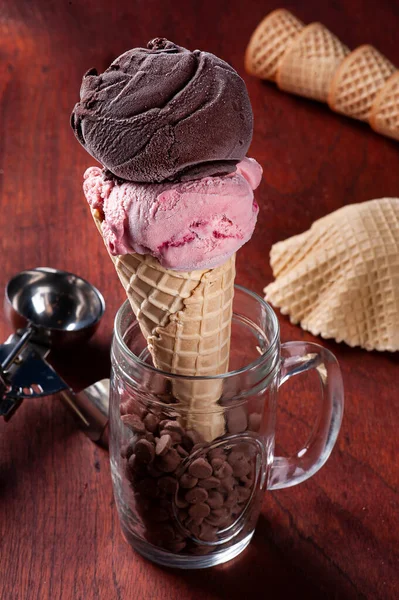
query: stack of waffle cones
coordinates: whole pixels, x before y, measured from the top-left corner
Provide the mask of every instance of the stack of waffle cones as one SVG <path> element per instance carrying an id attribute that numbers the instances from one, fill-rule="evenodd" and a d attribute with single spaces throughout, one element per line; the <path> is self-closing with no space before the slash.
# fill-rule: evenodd
<path id="1" fill-rule="evenodd" d="M 110 255 L 151 353 L 155 367 L 168 373 L 196 377 L 219 375 L 228 371 L 235 272 L 235 254 L 222 266 L 213 269 L 182 272 L 166 269 L 154 258 L 149 255 L 130 254 L 122 256 Z M 183 425 L 196 431 L 209 442 L 225 432 L 223 409 L 217 404 L 222 392 L 222 381 L 215 379 L 208 380 L 172 379 L 172 395 L 180 403 Z M 97 210 L 93 210 L 93 217 L 99 231 L 102 235 L 102 214 Z"/>
<path id="2" fill-rule="evenodd" d="M 290 316 L 291 321 L 314 334 L 344 342 L 351 346 L 360 346 L 368 350 L 399 351 L 399 198 L 384 198 L 344 207 L 316 221 L 306 232 L 275 244 L 272 248 L 270 257 L 275 281 L 265 288 L 266 299 Z"/>
<path id="3" fill-rule="evenodd" d="M 283 90 L 320 101 L 327 102 L 332 110 L 354 118 L 368 122 L 375 131 L 399 140 L 399 82 L 397 68 L 373 46 L 364 45 L 351 52 L 339 39 L 320 23 L 313 23 L 306 26 L 286 9 L 278 9 L 269 14 L 259 25 L 254 32 L 247 48 L 245 59 L 246 70 L 251 74 L 261 78 L 276 81 L 279 88 Z"/>

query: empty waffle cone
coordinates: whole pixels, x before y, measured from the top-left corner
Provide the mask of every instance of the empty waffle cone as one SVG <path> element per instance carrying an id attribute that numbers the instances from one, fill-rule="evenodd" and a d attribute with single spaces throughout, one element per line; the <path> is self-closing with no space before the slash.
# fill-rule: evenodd
<path id="1" fill-rule="evenodd" d="M 328 104 L 332 110 L 363 121 L 368 121 L 373 103 L 378 93 L 395 70 L 394 65 L 376 49 L 370 45 L 362 45 L 348 55 L 337 70 L 332 81 L 328 98 Z"/>
<path id="2" fill-rule="evenodd" d="M 235 271 L 235 254 L 220 267 L 203 271 L 181 272 L 166 269 L 154 258 L 148 255 L 130 254 L 122 256 L 110 256 L 123 286 L 152 356 L 155 367 L 170 373 L 189 376 L 213 376 L 228 372 Z M 223 434 L 225 430 L 223 411 L 217 403 L 222 393 L 222 382 L 214 379 L 209 381 L 172 380 L 172 393 L 185 410 L 184 426 L 196 430 L 205 440 L 210 441 Z M 100 211 L 93 211 L 93 217 L 101 234 L 102 232 Z"/>
<path id="3" fill-rule="evenodd" d="M 372 128 L 376 131 L 382 134 L 393 138 L 399 141 L 399 71 L 396 71 L 389 79 L 377 95 L 371 109 L 369 121 Z"/>
<path id="4" fill-rule="evenodd" d="M 263 79 L 275 80 L 275 77 L 279 61 L 292 41 L 305 25 L 291 13 L 287 10 L 283 9 L 277 9 L 266 16 L 258 26 L 252 35 L 245 54 L 245 67 L 248 73 Z"/>
<path id="5" fill-rule="evenodd" d="M 283 90 L 320 101 L 326 101 L 330 84 L 335 72 L 345 56 L 349 53 L 349 49 L 321 23 L 312 23 L 303 29 L 290 45 L 280 61 L 276 79 L 278 87 Z"/>
<path id="6" fill-rule="evenodd" d="M 300 323 L 301 327 L 315 335 L 346 342 L 349 346 L 360 346 L 368 350 L 399 351 L 399 198 L 383 198 L 344 207 L 316 221 L 308 231 L 273 245 L 271 252 L 271 265 L 276 280 L 265 288 L 266 299 L 279 308 L 283 314 L 288 314 L 292 323 Z"/>

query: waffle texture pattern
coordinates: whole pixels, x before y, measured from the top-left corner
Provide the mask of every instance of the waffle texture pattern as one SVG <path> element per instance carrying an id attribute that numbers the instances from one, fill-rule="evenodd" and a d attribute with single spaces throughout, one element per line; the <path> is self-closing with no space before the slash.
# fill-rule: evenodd
<path id="1" fill-rule="evenodd" d="M 346 342 L 349 346 L 360 346 L 366 350 L 399 351 L 399 198 L 382 198 L 358 204 L 346 206 L 314 222 L 310 230 L 273 245 L 270 260 L 275 280 L 265 288 L 265 297 L 284 314 L 288 314 L 292 322 L 315 335 Z"/>
<path id="2" fill-rule="evenodd" d="M 284 9 L 277 9 L 265 17 L 252 34 L 245 55 L 245 65 L 247 72 L 260 78 L 275 81 L 280 89 L 299 95 L 323 102 L 327 102 L 332 110 L 350 117 L 368 122 L 375 131 L 399 141 L 399 82 L 397 68 L 387 58 L 371 45 L 363 45 L 352 51 L 321 23 L 312 23 L 306 26 L 290 12 Z"/>

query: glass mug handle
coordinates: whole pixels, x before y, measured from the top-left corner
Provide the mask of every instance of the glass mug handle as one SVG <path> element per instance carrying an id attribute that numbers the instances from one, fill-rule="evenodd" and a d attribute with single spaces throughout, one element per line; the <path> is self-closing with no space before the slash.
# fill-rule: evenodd
<path id="1" fill-rule="evenodd" d="M 287 458 L 281 457 L 275 457 L 271 468 L 267 490 L 275 490 L 292 486 L 301 483 L 315 474 L 326 462 L 335 444 L 339 432 L 343 414 L 344 396 L 342 377 L 338 363 L 334 355 L 328 350 L 314 343 L 302 342 L 288 342 L 281 345 L 281 363 L 279 387 L 292 377 L 301 373 L 316 369 L 319 376 L 321 385 L 321 403 L 315 424 L 308 440 L 302 449 L 295 454 Z"/>

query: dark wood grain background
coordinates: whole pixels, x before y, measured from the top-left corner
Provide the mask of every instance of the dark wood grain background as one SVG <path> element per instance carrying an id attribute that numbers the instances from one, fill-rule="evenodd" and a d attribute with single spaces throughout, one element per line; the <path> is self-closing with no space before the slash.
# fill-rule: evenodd
<path id="1" fill-rule="evenodd" d="M 265 173 L 258 195 L 261 211 L 254 239 L 238 254 L 238 282 L 260 293 L 272 277 L 267 257 L 272 243 L 307 229 L 315 219 L 349 203 L 399 194 L 398 144 L 372 132 L 366 125 L 335 115 L 325 106 L 280 92 L 272 85 L 247 77 L 243 69 L 243 54 L 251 32 L 266 13 L 280 5 L 270 0 L 208 0 L 183 2 L 167 0 L 1 0 L 0 7 L 0 241 L 1 256 L 0 287 L 18 270 L 36 266 L 49 266 L 74 271 L 100 287 L 107 301 L 107 314 L 93 342 L 73 356 L 57 358 L 63 373 L 74 385 L 84 385 L 109 372 L 108 354 L 113 317 L 124 296 L 101 241 L 93 226 L 81 191 L 83 171 L 94 162 L 75 141 L 68 119 L 77 97 L 82 75 L 92 65 L 102 71 L 119 54 L 156 36 L 165 36 L 192 49 L 206 49 L 228 60 L 246 79 L 255 114 L 255 132 L 250 154 L 262 164 Z M 320 341 L 339 356 L 346 389 L 346 408 L 341 435 L 329 462 L 313 479 L 295 488 L 267 494 L 257 532 L 248 551 L 232 563 L 204 572 L 179 572 L 156 567 L 132 552 L 121 537 L 113 498 L 107 454 L 79 433 L 71 416 L 57 398 L 26 403 L 8 424 L 0 423 L 0 600 L 246 599 L 251 598 L 362 598 L 388 600 L 399 597 L 398 568 L 398 355 L 351 349 L 344 345 Z M 319 19 L 352 48 L 368 41 L 398 65 L 399 4 L 394 0 L 336 0 L 328 2 L 296 0 L 286 5 L 307 23 Z M 287 385 L 281 394 L 278 430 L 279 451 L 297 450 L 310 431 L 317 400 L 308 387 L 314 380 L 303 378 Z M 282 340 L 313 338 L 280 316 Z M 3 339 L 11 332 L 8 324 L 0 314 L 0 333 Z"/>

